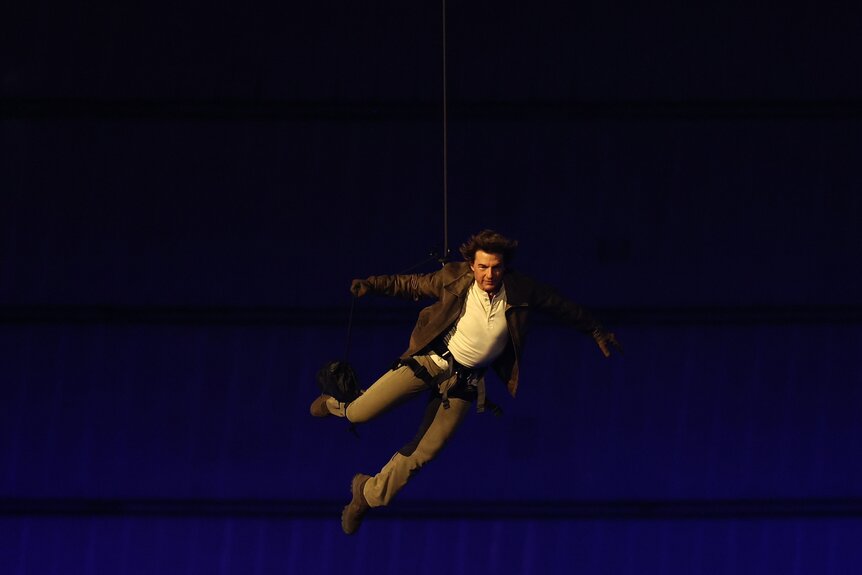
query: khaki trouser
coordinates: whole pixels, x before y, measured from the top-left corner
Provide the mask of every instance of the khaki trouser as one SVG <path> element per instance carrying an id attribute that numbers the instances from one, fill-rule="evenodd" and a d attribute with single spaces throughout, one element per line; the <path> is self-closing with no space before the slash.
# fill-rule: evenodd
<path id="1" fill-rule="evenodd" d="M 413 441 L 395 454 L 383 468 L 365 484 L 364 493 L 366 500 L 371 507 L 388 505 L 394 497 L 422 467 L 439 453 L 469 411 L 471 401 L 453 397 L 449 401 L 449 409 L 444 408 L 439 399 L 429 402 L 423 423 Z M 393 407 L 429 389 L 429 385 L 438 386 L 450 383 L 451 369 L 443 370 L 429 356 L 415 356 L 416 360 L 428 370 L 428 383 L 417 377 L 409 367 L 401 366 L 386 373 L 373 384 L 358 398 L 346 407 L 333 398 L 328 399 L 327 407 L 332 414 L 343 417 L 354 423 L 366 422 Z"/>

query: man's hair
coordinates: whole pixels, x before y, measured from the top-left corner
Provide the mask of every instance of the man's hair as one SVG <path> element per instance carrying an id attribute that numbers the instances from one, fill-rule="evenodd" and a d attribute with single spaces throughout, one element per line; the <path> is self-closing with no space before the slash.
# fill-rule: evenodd
<path id="1" fill-rule="evenodd" d="M 475 259 L 476 250 L 481 250 L 493 254 L 499 254 L 502 258 L 504 264 L 508 265 L 514 258 L 518 243 L 516 240 L 512 240 L 495 231 L 486 229 L 471 236 L 460 248 L 460 252 L 466 261 L 471 262 Z"/>

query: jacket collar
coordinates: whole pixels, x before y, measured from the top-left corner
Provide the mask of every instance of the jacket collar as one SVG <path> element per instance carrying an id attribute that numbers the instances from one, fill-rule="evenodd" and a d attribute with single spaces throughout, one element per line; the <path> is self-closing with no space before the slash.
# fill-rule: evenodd
<path id="1" fill-rule="evenodd" d="M 521 280 L 522 276 L 513 269 L 507 269 L 503 277 L 503 284 L 506 290 L 508 305 L 510 307 L 518 307 L 528 305 L 528 296 L 524 290 L 525 284 Z"/>
<path id="2" fill-rule="evenodd" d="M 444 285 L 444 288 L 454 295 L 460 298 L 464 298 L 474 278 L 469 266 L 466 262 L 462 262 L 459 266 L 462 270 L 455 270 L 455 278 L 451 281 Z"/>

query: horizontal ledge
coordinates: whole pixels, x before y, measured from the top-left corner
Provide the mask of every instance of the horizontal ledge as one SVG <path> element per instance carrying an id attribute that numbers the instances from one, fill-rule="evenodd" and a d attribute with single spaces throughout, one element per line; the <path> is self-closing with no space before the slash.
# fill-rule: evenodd
<path id="1" fill-rule="evenodd" d="M 16 306 L 0 306 L 0 324 L 140 324 L 215 325 L 321 325 L 346 326 L 349 315 L 348 307 L 221 306 L 217 307 L 184 306 L 102 305 L 20 305 Z M 629 307 L 591 308 L 593 314 L 610 326 L 637 325 L 707 325 L 834 324 L 862 324 L 862 305 L 780 306 L 752 306 Z M 393 325 L 414 322 L 421 305 L 377 305 L 372 301 L 357 306 L 353 322 L 357 325 Z M 541 316 L 536 316 L 539 323 L 553 321 Z"/>
<path id="2" fill-rule="evenodd" d="M 377 121 L 402 120 L 437 121 L 442 113 L 439 101 L 292 100 L 225 98 L 199 99 L 149 98 L 47 97 L 0 97 L 0 117 L 36 119 L 72 119 L 76 118 L 194 120 L 346 120 Z M 652 99 L 606 100 L 509 100 L 503 101 L 451 100 L 448 105 L 449 117 L 454 123 L 463 118 L 473 120 L 559 120 L 569 118 L 748 118 L 835 118 L 862 117 L 862 99 L 807 100 L 803 99 L 717 99 L 701 98 L 688 100 Z"/>
<path id="3" fill-rule="evenodd" d="M 666 520 L 703 519 L 710 520 L 818 518 L 862 518 L 862 498 L 822 498 L 816 499 L 665 500 L 577 501 L 514 502 L 510 501 L 406 501 L 374 510 L 376 516 L 383 518 L 414 519 L 580 519 L 619 520 L 623 519 Z M 0 499 L 0 515 L 18 517 L 175 517 L 273 518 L 278 519 L 338 517 L 345 501 L 310 501 L 235 499 L 101 499 L 48 498 L 44 499 Z"/>

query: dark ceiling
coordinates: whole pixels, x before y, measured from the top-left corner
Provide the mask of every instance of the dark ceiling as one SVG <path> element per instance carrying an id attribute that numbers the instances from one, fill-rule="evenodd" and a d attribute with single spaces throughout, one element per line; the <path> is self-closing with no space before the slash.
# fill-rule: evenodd
<path id="1" fill-rule="evenodd" d="M 856 7 L 819 3 L 478 2 L 449 4 L 446 11 L 447 209 L 443 208 L 443 23 L 441 2 L 163 3 L 97 1 L 74 3 L 28 1 L 4 6 L 0 37 L 3 227 L 0 303 L 6 306 L 56 304 L 296 306 L 341 304 L 349 277 L 403 270 L 446 242 L 452 247 L 479 227 L 495 227 L 522 239 L 521 266 L 593 303 L 609 306 L 728 305 L 815 305 L 859 303 L 862 286 L 846 269 L 862 256 L 858 233 L 862 92 L 857 60 L 862 48 Z M 321 280 L 313 288 L 296 281 L 302 276 Z"/>

